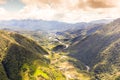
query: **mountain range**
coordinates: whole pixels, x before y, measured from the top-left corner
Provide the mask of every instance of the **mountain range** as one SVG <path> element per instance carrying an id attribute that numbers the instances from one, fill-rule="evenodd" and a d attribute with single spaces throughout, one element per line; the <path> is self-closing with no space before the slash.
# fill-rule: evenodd
<path id="1" fill-rule="evenodd" d="M 39 20 L 35 20 L 27 19 L 25 20 L 12 20 L 4 21 L 0 21 L 0 27 L 1 29 L 5 28 L 17 30 L 25 30 L 32 31 L 37 30 L 52 31 L 64 31 L 70 29 L 80 29 L 84 28 L 88 25 L 92 23 L 92 24 L 96 24 L 96 22 L 97 22 L 98 25 L 100 23 L 98 22 L 97 21 L 95 22 L 96 21 L 88 23 L 83 22 L 77 23 L 68 23 L 55 21 L 51 21 Z M 108 23 L 112 20 L 101 20 L 100 24 L 101 22 L 104 23 Z"/>
<path id="2" fill-rule="evenodd" d="M 118 17 L 118 19 L 111 21 L 113 20 L 100 20 L 94 21 L 87 23 L 84 22 L 72 24 L 70 23 L 66 23 L 54 21 L 32 20 L 18 20 L 4 21 L 0 21 L 0 25 L 2 30 L 0 30 L 0 44 L 1 42 L 0 49 L 0 80 L 120 80 L 120 20 Z"/>

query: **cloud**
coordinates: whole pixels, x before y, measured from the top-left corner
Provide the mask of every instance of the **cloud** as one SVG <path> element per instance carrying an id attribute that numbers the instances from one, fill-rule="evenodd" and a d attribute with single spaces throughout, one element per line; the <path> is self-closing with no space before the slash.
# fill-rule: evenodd
<path id="1" fill-rule="evenodd" d="M 87 3 L 90 7 L 95 8 L 108 8 L 115 7 L 115 4 L 111 2 L 114 2 L 111 0 L 87 0 Z"/>
<path id="2" fill-rule="evenodd" d="M 6 2 L 6 0 L 0 0 L 0 4 L 5 4 Z"/>
<path id="3" fill-rule="evenodd" d="M 27 5 L 39 6 L 41 8 L 51 6 L 52 7 L 56 7 L 60 4 L 62 0 L 22 0 L 23 3 Z"/>
<path id="4" fill-rule="evenodd" d="M 95 9 L 102 8 L 104 9 L 105 8 L 112 8 L 117 6 L 117 2 L 119 2 L 119 0 L 79 0 L 78 5 L 79 8 L 87 9 L 86 8 L 88 9 L 89 8 Z"/>
<path id="5" fill-rule="evenodd" d="M 0 19 L 31 19 L 37 19 L 50 20 L 54 20 L 68 22 L 74 22 L 89 21 L 97 19 L 110 18 L 115 18 L 120 17 L 119 15 L 120 13 L 120 5 L 119 0 L 21 0 L 25 5 L 23 9 L 14 12 L 10 12 L 5 10 L 2 8 L 0 10 Z M 15 1 L 17 0 L 13 0 Z M 3 0 L 0 0 L 1 1 Z"/>
<path id="6" fill-rule="evenodd" d="M 4 8 L 0 8 L 0 14 L 3 14 L 7 12 Z"/>
<path id="7" fill-rule="evenodd" d="M 78 9 L 92 8 L 110 8 L 115 7 L 117 2 L 119 2 L 119 0 L 22 0 L 23 3 L 27 5 L 32 5 L 39 6 L 41 8 L 49 7 L 56 8 L 62 8 L 67 7 L 69 9 L 73 9 L 80 8 Z"/>

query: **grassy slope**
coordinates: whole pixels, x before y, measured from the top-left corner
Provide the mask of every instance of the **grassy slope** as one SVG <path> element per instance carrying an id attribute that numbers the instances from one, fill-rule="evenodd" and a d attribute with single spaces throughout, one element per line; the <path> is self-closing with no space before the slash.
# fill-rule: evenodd
<path id="1" fill-rule="evenodd" d="M 11 80 L 37 80 L 41 79 L 52 80 L 63 80 L 66 78 L 62 75 L 61 71 L 57 70 L 49 64 L 49 60 L 44 57 L 43 55 L 49 54 L 46 51 L 35 42 L 22 36 L 18 34 L 2 31 L 0 31 L 0 44 L 1 42 L 0 51 L 1 49 L 0 55 L 1 63 L 0 70 L 2 74 L 1 77 L 2 78 L 5 80 L 8 78 Z M 7 78 L 6 76 L 7 74 Z"/>
<path id="2" fill-rule="evenodd" d="M 0 80 L 8 80 L 8 78 L 4 69 L 3 65 L 0 63 Z"/>

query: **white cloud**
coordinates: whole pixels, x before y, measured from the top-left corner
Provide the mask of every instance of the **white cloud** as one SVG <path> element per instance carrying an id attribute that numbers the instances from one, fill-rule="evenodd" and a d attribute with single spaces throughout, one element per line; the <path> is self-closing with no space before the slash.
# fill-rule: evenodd
<path id="1" fill-rule="evenodd" d="M 0 0 L 0 4 L 5 4 L 6 2 L 6 0 Z"/>
<path id="2" fill-rule="evenodd" d="M 108 5 L 108 9 L 104 4 L 104 7 L 100 5 L 98 8 L 98 6 L 96 7 L 91 7 L 95 5 L 89 6 L 88 3 L 85 1 L 93 1 L 91 0 L 47 0 L 49 1 L 41 0 L 23 0 L 23 1 L 26 5 L 23 9 L 17 12 L 9 12 L 4 9 L 5 8 L 0 8 L 0 18 L 1 20 L 5 19 L 3 20 L 18 19 L 38 19 L 51 20 L 55 20 L 67 22 L 75 22 L 88 21 L 101 19 L 106 18 L 116 18 L 120 17 L 119 15 L 120 13 L 120 3 L 118 3 L 113 0 L 110 1 L 113 1 L 114 5 L 114 7 L 109 7 Z M 85 4 L 84 4 L 80 6 L 79 7 L 79 3 L 87 3 Z M 105 0 L 106 2 L 109 0 Z M 94 1 L 92 4 L 95 3 Z M 115 0 L 118 1 L 120 0 Z M 80 2 L 81 1 L 83 2 Z"/>

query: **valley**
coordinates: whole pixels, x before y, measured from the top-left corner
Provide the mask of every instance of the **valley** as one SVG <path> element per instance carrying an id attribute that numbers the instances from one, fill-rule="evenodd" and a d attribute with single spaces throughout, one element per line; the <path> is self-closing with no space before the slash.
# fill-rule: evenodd
<path id="1" fill-rule="evenodd" d="M 1 80 L 33 80 L 120 80 L 120 19 L 116 19 L 116 20 L 106 23 L 84 23 L 84 27 L 83 28 L 83 23 L 73 25 L 76 27 L 69 27 L 69 30 L 68 27 L 63 30 L 57 30 L 55 27 L 54 30 L 32 30 L 14 30 L 6 28 L 3 28 L 0 32 L 0 44 L 1 42 L 0 51 L 0 75 L 3 75 L 0 79 Z"/>
<path id="2" fill-rule="evenodd" d="M 120 0 L 0 0 L 0 80 L 120 80 Z"/>

